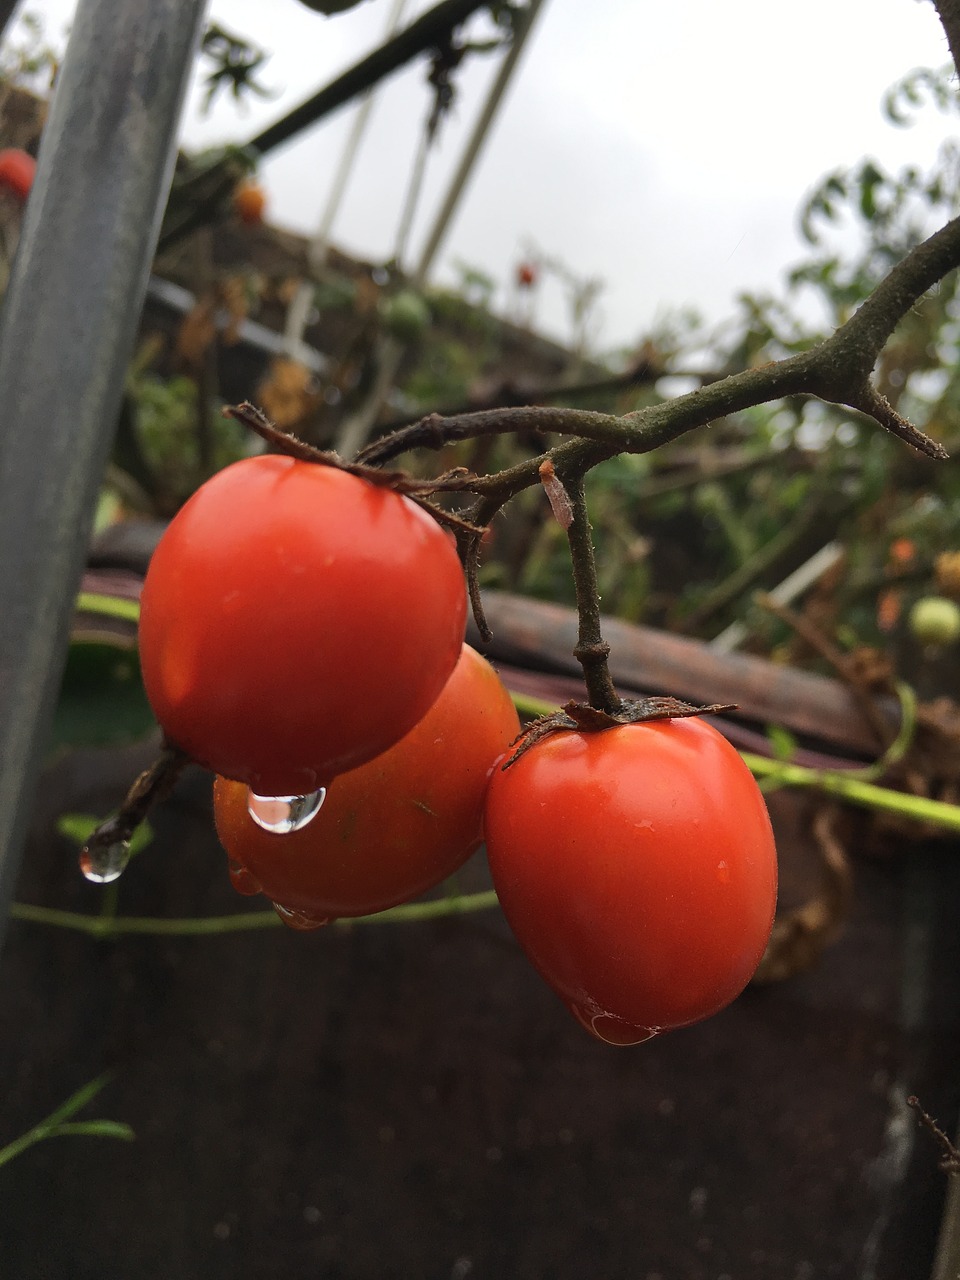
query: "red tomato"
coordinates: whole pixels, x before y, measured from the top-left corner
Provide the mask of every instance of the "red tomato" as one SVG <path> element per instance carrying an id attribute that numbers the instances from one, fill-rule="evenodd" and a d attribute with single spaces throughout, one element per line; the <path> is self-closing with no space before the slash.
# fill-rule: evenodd
<path id="1" fill-rule="evenodd" d="M 6 187 L 21 201 L 25 201 L 31 189 L 35 177 L 36 161 L 28 152 L 18 148 L 0 149 L 0 187 Z"/>
<path id="2" fill-rule="evenodd" d="M 153 555 L 141 597 L 140 643 L 144 681 L 153 709 L 170 740 L 214 772 L 246 782 L 261 795 L 298 795 L 329 784 L 332 777 L 382 753 L 421 719 L 438 696 L 459 658 L 465 628 L 466 592 L 452 537 L 418 506 L 390 489 L 373 485 L 336 468 L 275 456 L 260 456 L 228 466 L 200 488 L 171 522 Z"/>
<path id="3" fill-rule="evenodd" d="M 249 180 L 239 184 L 233 194 L 233 207 L 240 221 L 248 225 L 259 225 L 263 220 L 263 216 L 266 205 L 266 197 L 262 187 L 254 181 Z"/>
<path id="4" fill-rule="evenodd" d="M 483 800 L 490 773 L 520 730 L 517 715 L 509 696 L 492 667 L 470 647 L 464 646 L 459 662 L 441 694 L 422 720 L 386 753 L 335 779 L 318 814 L 302 829 L 278 836 L 262 829 L 248 816 L 246 786 L 219 778 L 214 783 L 215 820 L 219 837 L 231 859 L 233 882 L 240 892 L 261 892 L 284 907 L 291 923 L 316 924 L 337 917 L 375 913 L 415 896 L 450 876 L 481 845 Z"/>
<path id="5" fill-rule="evenodd" d="M 530 288 L 536 284 L 537 280 L 537 270 L 534 264 L 527 262 L 523 262 L 517 268 L 517 282 L 520 288 Z"/>
<path id="6" fill-rule="evenodd" d="M 733 1000 L 748 982 L 765 949 L 774 916 L 777 882 L 775 845 L 763 798 L 750 772 L 732 746 L 706 722 L 693 718 L 617 727 L 590 734 L 561 730 L 535 745 L 506 771 L 497 770 L 488 789 L 485 816 L 487 848 L 494 884 L 508 922 L 535 967 L 587 1030 L 609 1043 L 637 1043 L 659 1032 L 707 1018 Z"/>

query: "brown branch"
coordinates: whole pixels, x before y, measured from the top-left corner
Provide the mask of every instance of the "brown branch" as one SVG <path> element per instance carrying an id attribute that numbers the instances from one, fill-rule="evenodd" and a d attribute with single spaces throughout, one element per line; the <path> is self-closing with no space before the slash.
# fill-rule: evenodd
<path id="1" fill-rule="evenodd" d="M 937 442 L 933 441 L 897 412 L 885 397 L 870 383 L 866 381 L 858 395 L 846 398 L 846 404 L 872 418 L 888 431 L 919 451 L 937 460 L 946 460 L 949 456 L 947 450 Z"/>
<path id="2" fill-rule="evenodd" d="M 95 829 L 84 846 L 87 851 L 104 850 L 115 844 L 128 842 L 136 829 L 144 820 L 152 807 L 168 796 L 184 768 L 192 759 L 179 748 L 166 741 L 156 761 L 135 780 L 117 813 L 106 819 Z"/>
<path id="3" fill-rule="evenodd" d="M 247 401 L 235 406 L 223 406 L 222 416 L 234 419 L 259 436 L 269 445 L 286 455 L 300 460 L 329 466 L 342 467 L 342 461 L 336 453 L 320 450 L 291 434 L 280 429 L 256 406 Z"/>
<path id="4" fill-rule="evenodd" d="M 954 63 L 960 76 L 960 0 L 932 0 L 936 9 L 945 33 Z"/>
<path id="5" fill-rule="evenodd" d="M 646 453 L 697 427 L 760 404 L 792 396 L 813 396 L 862 412 L 927 456 L 940 460 L 947 456 L 943 447 L 903 419 L 867 380 L 889 336 L 912 306 L 949 271 L 960 265 L 960 219 L 955 219 L 907 254 L 836 334 L 808 351 L 724 378 L 666 402 L 640 409 L 622 417 L 575 409 L 530 406 L 443 417 L 433 415 L 371 445 L 361 457 L 368 466 L 385 461 L 408 448 L 423 446 L 438 448 L 446 442 L 516 431 L 573 435 L 580 438 L 554 447 L 546 456 L 567 475 L 586 470 L 618 452 Z M 467 485 L 473 493 L 498 494 L 503 501 L 538 480 L 539 458 Z"/>
<path id="6" fill-rule="evenodd" d="M 570 549 L 578 614 L 578 638 L 574 653 L 583 670 L 590 706 L 602 712 L 614 714 L 621 709 L 621 701 L 614 688 L 607 661 L 611 647 L 604 641 L 601 630 L 600 607 L 595 558 L 582 474 L 574 474 L 564 484 L 572 516 L 566 530 Z"/>
<path id="7" fill-rule="evenodd" d="M 915 1095 L 911 1095 L 906 1100 L 908 1106 L 915 1111 L 921 1124 L 933 1137 L 940 1149 L 941 1154 L 938 1166 L 942 1172 L 955 1175 L 960 1173 L 960 1151 L 933 1118 L 922 1106 Z"/>
<path id="8" fill-rule="evenodd" d="M 448 443 L 495 434 L 530 432 L 564 434 L 593 439 L 608 439 L 618 434 L 621 419 L 616 416 L 591 411 L 537 405 L 484 410 L 447 417 L 432 413 L 412 425 L 372 443 L 358 453 L 356 460 L 367 465 L 379 465 L 408 450 L 420 447 L 439 449 Z"/>

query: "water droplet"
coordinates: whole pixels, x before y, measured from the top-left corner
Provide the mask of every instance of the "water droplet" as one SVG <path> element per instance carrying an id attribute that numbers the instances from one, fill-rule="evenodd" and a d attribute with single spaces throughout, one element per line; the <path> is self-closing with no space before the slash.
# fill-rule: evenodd
<path id="1" fill-rule="evenodd" d="M 248 789 L 247 802 L 248 811 L 252 819 L 264 830 L 276 834 L 286 834 L 302 829 L 317 815 L 326 797 L 326 788 L 322 787 L 307 795 L 279 796 L 267 796 L 259 795 Z"/>
<path id="2" fill-rule="evenodd" d="M 289 908 L 277 902 L 272 902 L 274 909 L 281 920 L 287 927 L 299 931 L 309 931 L 317 929 L 331 922 L 332 917 L 326 916 L 317 916 L 295 908 Z"/>
<path id="3" fill-rule="evenodd" d="M 642 1043 L 653 1038 L 662 1031 L 662 1027 L 651 1027 L 632 1024 L 614 1015 L 581 1007 L 571 1002 L 566 1006 L 581 1026 L 596 1038 L 609 1045 L 628 1046 Z"/>
<path id="4" fill-rule="evenodd" d="M 234 889 L 239 893 L 246 896 L 253 896 L 261 892 L 261 886 L 249 870 L 231 858 L 229 864 L 229 874 Z"/>
<path id="5" fill-rule="evenodd" d="M 131 847 L 129 841 L 118 841 L 105 845 L 96 843 L 82 847 L 79 857 L 79 864 L 81 872 L 88 881 L 101 884 L 111 883 L 121 875 L 128 863 L 131 855 Z"/>

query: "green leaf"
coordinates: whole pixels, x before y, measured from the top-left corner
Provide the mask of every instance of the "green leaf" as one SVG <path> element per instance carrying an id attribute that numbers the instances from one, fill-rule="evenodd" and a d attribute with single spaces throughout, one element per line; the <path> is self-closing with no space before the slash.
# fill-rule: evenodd
<path id="1" fill-rule="evenodd" d="M 70 646 L 54 722 L 51 746 L 56 747 L 122 746 L 147 736 L 156 725 L 144 690 L 136 651 L 119 647 L 114 643 L 77 640 Z"/>
<path id="2" fill-rule="evenodd" d="M 137 601 L 121 597 L 89 592 L 80 592 L 76 598 L 75 606 L 78 611 L 101 614 L 106 616 L 137 623 L 139 622 L 140 607 Z"/>
<path id="3" fill-rule="evenodd" d="M 73 1122 L 59 1125 L 44 1134 L 44 1137 L 75 1136 L 86 1136 L 131 1141 L 135 1141 L 135 1133 L 131 1126 L 126 1123 L 108 1120 L 93 1120 Z"/>
<path id="4" fill-rule="evenodd" d="M 63 815 L 57 820 L 56 829 L 59 834 L 72 841 L 81 849 L 92 833 L 100 823 L 101 819 L 91 815 L 73 813 Z"/>
<path id="5" fill-rule="evenodd" d="M 767 725 L 766 736 L 771 748 L 773 759 L 787 763 L 794 757 L 797 747 L 797 740 L 791 732 L 779 725 Z"/>
<path id="6" fill-rule="evenodd" d="M 61 815 L 56 822 L 56 829 L 59 834 L 72 841 L 81 849 L 93 832 L 104 819 L 93 815 L 71 813 Z M 130 856 L 132 857 L 141 852 L 151 844 L 154 838 L 154 833 L 148 821 L 144 820 L 135 830 L 130 840 Z"/>
<path id="7" fill-rule="evenodd" d="M 72 1117 L 92 1100 L 112 1078 L 111 1073 L 106 1073 L 84 1085 L 49 1115 L 20 1137 L 0 1149 L 0 1166 L 6 1164 L 34 1144 L 53 1137 L 66 1136 L 86 1136 L 105 1137 L 129 1141 L 135 1138 L 133 1130 L 124 1123 L 107 1120 L 98 1120 L 68 1123 Z"/>
<path id="8" fill-rule="evenodd" d="M 107 1072 L 82 1086 L 40 1123 L 37 1127 L 50 1128 L 58 1125 L 67 1120 L 78 1112 L 103 1090 L 112 1078 L 112 1073 Z"/>

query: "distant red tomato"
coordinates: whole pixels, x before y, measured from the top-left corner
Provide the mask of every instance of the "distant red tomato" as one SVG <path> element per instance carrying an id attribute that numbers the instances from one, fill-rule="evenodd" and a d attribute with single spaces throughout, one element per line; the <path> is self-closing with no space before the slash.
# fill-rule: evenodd
<path id="1" fill-rule="evenodd" d="M 518 266 L 516 276 L 518 286 L 522 288 L 532 288 L 536 283 L 538 278 L 538 274 L 536 266 L 529 262 L 523 262 Z"/>
<path id="2" fill-rule="evenodd" d="M 36 167 L 36 161 L 30 154 L 19 148 L 0 149 L 0 185 L 13 193 L 21 202 L 25 201 L 30 192 L 34 179 Z"/>

